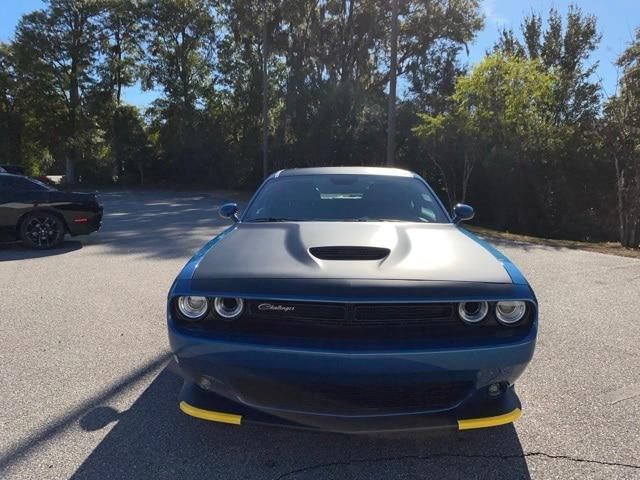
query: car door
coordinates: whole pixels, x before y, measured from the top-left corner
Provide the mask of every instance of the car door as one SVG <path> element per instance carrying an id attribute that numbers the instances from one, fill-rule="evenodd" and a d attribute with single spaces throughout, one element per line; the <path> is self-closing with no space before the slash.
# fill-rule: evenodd
<path id="1" fill-rule="evenodd" d="M 6 207 L 6 203 L 9 202 L 9 198 L 8 189 L 5 180 L 5 176 L 0 174 L 0 240 L 4 240 L 4 235 L 6 234 L 10 224 L 8 208 Z"/>
<path id="2" fill-rule="evenodd" d="M 6 231 L 14 229 L 18 221 L 22 215 L 37 206 L 48 206 L 48 191 L 46 187 L 21 176 L 5 175 L 0 175 L 0 227 Z"/>

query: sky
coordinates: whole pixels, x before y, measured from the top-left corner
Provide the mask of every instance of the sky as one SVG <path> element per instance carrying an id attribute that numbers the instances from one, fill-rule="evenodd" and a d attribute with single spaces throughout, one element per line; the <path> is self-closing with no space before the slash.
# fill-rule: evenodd
<path id="1" fill-rule="evenodd" d="M 475 43 L 469 47 L 469 64 L 479 61 L 488 49 L 492 47 L 501 28 L 506 27 L 518 31 L 523 17 L 532 12 L 541 13 L 545 19 L 550 8 L 555 7 L 564 17 L 571 2 L 580 7 L 585 14 L 593 14 L 597 20 L 597 27 L 602 37 L 598 48 L 590 57 L 590 62 L 599 62 L 595 77 L 602 82 L 602 86 L 606 95 L 614 94 L 618 76 L 618 71 L 614 64 L 617 58 L 632 40 L 635 29 L 640 27 L 640 0 L 495 0 L 483 0 L 482 9 L 485 16 L 485 28 L 477 35 Z"/>
<path id="2" fill-rule="evenodd" d="M 632 39 L 634 30 L 640 26 L 640 0 L 482 0 L 482 9 L 485 16 L 485 28 L 478 34 L 474 43 L 469 46 L 469 55 L 462 58 L 472 64 L 479 61 L 493 45 L 501 28 L 512 28 L 517 31 L 524 16 L 533 11 L 546 15 L 551 7 L 555 7 L 564 16 L 570 3 L 576 4 L 586 13 L 595 14 L 602 39 L 598 49 L 590 58 L 590 62 L 598 62 L 598 68 L 595 75 L 597 80 L 601 81 L 605 95 L 613 95 L 619 74 L 613 62 Z M 21 15 L 43 6 L 42 0 L 0 0 L 2 11 L 0 18 L 0 41 L 10 40 Z M 124 100 L 144 108 L 157 96 L 157 92 L 144 92 L 136 85 L 124 91 Z"/>

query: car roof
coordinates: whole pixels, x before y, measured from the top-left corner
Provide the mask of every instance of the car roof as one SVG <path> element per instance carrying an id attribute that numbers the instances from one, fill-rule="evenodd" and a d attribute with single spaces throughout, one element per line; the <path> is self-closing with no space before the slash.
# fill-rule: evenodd
<path id="1" fill-rule="evenodd" d="M 322 167 L 300 168 L 289 169 L 281 170 L 272 175 L 276 178 L 281 177 L 308 175 L 333 175 L 348 174 L 373 175 L 403 177 L 417 177 L 415 173 L 403 169 L 382 167 L 357 167 L 342 166 L 338 167 Z"/>
<path id="2" fill-rule="evenodd" d="M 24 175 L 8 173 L 9 172 L 0 172 L 0 176 L 5 177 L 10 177 L 25 178 L 29 179 L 30 178 Z"/>

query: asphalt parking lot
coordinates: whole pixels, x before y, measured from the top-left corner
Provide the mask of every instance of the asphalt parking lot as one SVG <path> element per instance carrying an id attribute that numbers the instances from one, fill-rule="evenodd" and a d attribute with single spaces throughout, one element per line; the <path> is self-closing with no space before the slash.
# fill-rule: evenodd
<path id="1" fill-rule="evenodd" d="M 215 212 L 225 195 L 150 191 L 104 193 L 101 198 L 105 205 L 104 228 L 97 234 L 68 240 L 62 248 L 45 252 L 28 251 L 19 245 L 0 246 L 0 479 L 201 479 L 255 479 L 538 478 L 640 478 L 640 261 L 594 253 L 521 244 L 496 245 L 522 269 L 536 290 L 541 306 L 539 339 L 535 358 L 517 387 L 525 414 L 514 426 L 451 434 L 420 434 L 372 437 L 300 432 L 261 427 L 240 427 L 201 422 L 181 414 L 175 401 L 181 383 L 170 363 L 164 322 L 165 296 L 174 277 L 192 253 L 225 225 Z"/>

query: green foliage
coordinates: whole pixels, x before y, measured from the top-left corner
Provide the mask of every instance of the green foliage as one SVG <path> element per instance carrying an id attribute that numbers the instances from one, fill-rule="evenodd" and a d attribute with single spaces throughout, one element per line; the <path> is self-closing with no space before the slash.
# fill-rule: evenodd
<path id="1" fill-rule="evenodd" d="M 43 114 L 51 121 L 39 127 L 59 132 L 59 136 L 43 135 L 48 148 L 66 164 L 67 177 L 75 179 L 75 167 L 82 159 L 82 145 L 88 143 L 92 134 L 90 130 L 91 122 L 85 117 L 83 105 L 83 94 L 90 89 L 94 81 L 92 74 L 94 70 L 97 41 L 97 28 L 93 21 L 100 11 L 98 2 L 90 0 L 50 0 L 47 9 L 26 15 L 21 19 L 17 28 L 15 44 L 16 72 L 27 101 L 39 113 Z"/>
<path id="2" fill-rule="evenodd" d="M 179 106 L 184 110 L 184 115 L 189 115 L 194 108 L 197 100 L 202 97 L 211 85 L 213 61 L 216 35 L 211 0 L 169 0 L 149 3 L 144 13 L 144 25 L 148 31 L 148 55 L 146 59 L 146 86 L 160 85 L 164 91 L 167 104 Z"/>
<path id="3" fill-rule="evenodd" d="M 459 78 L 451 99 L 451 109 L 446 113 L 434 115 L 421 115 L 421 123 L 413 131 L 429 145 L 429 157 L 442 173 L 451 206 L 459 201 L 465 201 L 470 176 L 478 160 L 482 160 L 485 168 L 513 181 L 528 182 L 528 173 L 544 164 L 547 153 L 552 151 L 562 134 L 553 120 L 553 84 L 558 78 L 547 72 L 539 60 L 531 60 L 498 53 L 486 57 L 467 75 Z M 530 194 L 535 194 L 537 189 L 531 188 Z M 504 158 L 512 160 L 505 164 Z M 518 221 L 527 221 L 523 216 Z"/>
<path id="4" fill-rule="evenodd" d="M 555 9 L 551 9 L 546 26 L 540 15 L 533 13 L 525 17 L 519 35 L 511 30 L 502 30 L 493 52 L 467 76 L 460 77 L 443 118 L 427 115 L 416 130 L 429 150 L 425 155 L 440 171 L 452 202 L 466 195 L 468 186 L 471 196 L 480 207 L 481 219 L 485 224 L 535 235 L 560 236 L 583 239 L 604 238 L 611 235 L 612 169 L 602 153 L 597 134 L 601 107 L 599 86 L 592 77 L 597 64 L 588 60 L 600 40 L 594 16 L 583 14 L 579 8 L 570 5 L 565 21 Z M 474 177 L 469 177 L 469 169 L 473 169 Z"/>
<path id="5" fill-rule="evenodd" d="M 144 25 L 140 20 L 146 4 L 139 0 L 103 0 L 97 22 L 97 26 L 99 33 L 98 37 L 100 41 L 99 52 L 102 57 L 102 62 L 98 67 L 98 73 L 103 89 L 113 92 L 117 104 L 121 104 L 122 89 L 135 83 L 142 72 L 140 65 L 145 53 L 143 47 L 145 39 Z"/>
<path id="6" fill-rule="evenodd" d="M 152 142 L 146 131 L 137 108 L 129 105 L 124 105 L 117 108 L 112 117 L 111 136 L 112 153 L 117 165 L 118 181 L 125 184 L 144 184 L 146 171 L 153 166 L 154 155 Z"/>
<path id="7" fill-rule="evenodd" d="M 512 149 L 522 157 L 535 157 L 538 152 L 549 147 L 548 143 L 555 139 L 555 127 L 551 113 L 553 105 L 552 87 L 557 78 L 550 72 L 546 72 L 541 63 L 536 60 L 527 60 L 495 54 L 487 57 L 474 68 L 469 75 L 459 78 L 453 98 L 455 106 L 454 114 L 460 118 L 463 128 L 475 135 L 491 133 L 493 144 L 506 149 Z"/>
<path id="8" fill-rule="evenodd" d="M 618 93 L 609 99 L 605 106 L 605 112 L 602 133 L 605 142 L 609 147 L 606 151 L 615 164 L 619 234 L 623 246 L 640 248 L 640 27 L 635 33 L 635 38 L 619 58 L 617 64 L 622 70 Z"/>
<path id="9" fill-rule="evenodd" d="M 266 78 L 269 170 L 308 165 L 384 165 L 386 148 L 391 10 L 388 0 L 48 0 L 44 8 L 21 17 L 12 43 L 0 45 L 0 162 L 23 164 L 30 173 L 67 173 L 68 179 L 89 183 L 201 183 L 222 187 L 253 187 L 262 179 L 262 118 L 263 82 Z M 397 104 L 396 157 L 398 164 L 420 172 L 446 196 L 450 204 L 467 200 L 477 205 L 482 224 L 532 234 L 587 239 L 613 238 L 618 227 L 626 245 L 636 243 L 639 191 L 638 168 L 640 113 L 638 39 L 620 56 L 621 90 L 603 105 L 591 55 L 600 40 L 594 17 L 571 5 L 564 17 L 552 8 L 546 22 L 536 13 L 525 16 L 520 31 L 502 30 L 493 51 L 469 71 L 461 58 L 483 24 L 479 0 L 400 0 L 397 78 L 404 95 Z M 162 93 L 145 113 L 123 102 L 123 90 L 135 84 Z M 263 17 L 266 21 L 266 41 L 263 45 Z"/>

